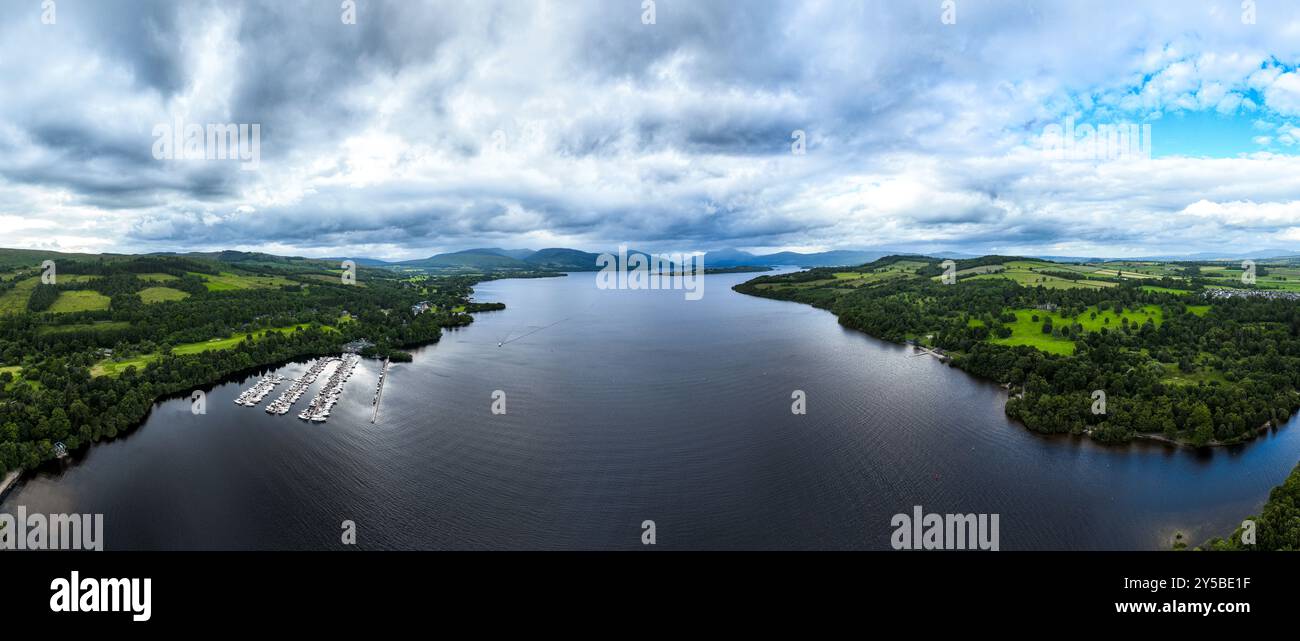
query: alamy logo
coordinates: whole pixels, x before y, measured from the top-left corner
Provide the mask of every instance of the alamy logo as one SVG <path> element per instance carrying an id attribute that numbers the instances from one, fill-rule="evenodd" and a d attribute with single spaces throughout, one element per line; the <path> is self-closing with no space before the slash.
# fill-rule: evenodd
<path id="1" fill-rule="evenodd" d="M 902 513 L 894 515 L 891 520 L 891 525 L 896 528 L 891 538 L 891 546 L 896 550 L 912 550 L 916 549 L 933 550 L 999 550 L 999 514 L 924 514 L 921 506 L 916 505 L 911 516 Z"/>
<path id="2" fill-rule="evenodd" d="M 133 620 L 139 622 L 148 621 L 151 617 L 151 578 L 137 579 L 79 578 L 79 571 L 72 571 L 69 579 L 59 578 L 52 581 L 49 588 L 53 591 L 50 601 L 50 609 L 54 612 L 127 612 L 132 614 Z"/>
<path id="3" fill-rule="evenodd" d="M 1150 159 L 1152 151 L 1151 124 L 1120 123 L 1092 125 L 1088 124 L 1076 124 L 1074 117 L 1066 118 L 1064 125 L 1052 124 L 1044 128 L 1042 139 L 1049 158 L 1071 160 L 1115 160 Z"/>
<path id="4" fill-rule="evenodd" d="M 700 252 L 650 255 L 636 252 L 629 255 L 627 245 L 620 245 L 617 257 L 606 252 L 597 257 L 596 264 L 601 268 L 595 277 L 598 289 L 656 290 L 661 289 L 681 289 L 686 291 L 685 298 L 693 301 L 702 299 L 704 284 L 704 254 Z"/>
<path id="5" fill-rule="evenodd" d="M 103 515 L 65 514 L 27 514 L 26 506 L 18 506 L 17 516 L 0 513 L 0 550 L 88 550 L 103 551 Z"/>
<path id="6" fill-rule="evenodd" d="M 152 150 L 154 158 L 158 160 L 242 160 L 240 168 L 244 170 L 257 170 L 260 165 L 260 124 L 211 123 L 205 126 L 176 119 L 175 123 L 160 123 L 155 125 L 151 133 L 155 139 Z"/>

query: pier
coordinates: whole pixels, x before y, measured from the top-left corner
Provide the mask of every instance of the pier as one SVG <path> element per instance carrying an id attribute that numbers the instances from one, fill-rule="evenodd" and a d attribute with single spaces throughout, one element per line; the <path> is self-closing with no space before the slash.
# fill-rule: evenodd
<path id="1" fill-rule="evenodd" d="M 349 353 L 339 359 L 340 363 L 322 388 L 309 404 L 307 408 L 297 416 L 301 419 L 313 422 L 325 422 L 329 417 L 333 407 L 340 397 L 344 386 L 361 359 L 359 355 Z"/>
<path id="2" fill-rule="evenodd" d="M 321 373 L 331 364 L 339 362 L 339 358 L 326 358 L 314 361 L 303 376 L 297 379 L 276 399 L 269 404 L 265 411 L 270 414 L 277 415 L 285 415 L 290 409 L 301 397 L 306 392 L 308 387 L 315 382 Z"/>
<path id="3" fill-rule="evenodd" d="M 257 384 L 241 393 L 234 401 L 237 404 L 247 407 L 253 407 L 257 405 L 277 386 L 285 379 L 281 376 L 273 374 L 259 380 Z"/>
<path id="4" fill-rule="evenodd" d="M 912 354 L 912 357 L 928 355 L 933 356 L 943 362 L 947 362 L 949 358 L 946 354 L 936 349 L 923 346 L 919 344 L 913 344 L 913 347 L 921 353 Z"/>
<path id="5" fill-rule="evenodd" d="M 371 421 L 372 424 L 376 423 L 387 375 L 391 361 L 391 359 L 386 359 L 380 373 L 375 396 L 372 402 L 374 408 Z"/>

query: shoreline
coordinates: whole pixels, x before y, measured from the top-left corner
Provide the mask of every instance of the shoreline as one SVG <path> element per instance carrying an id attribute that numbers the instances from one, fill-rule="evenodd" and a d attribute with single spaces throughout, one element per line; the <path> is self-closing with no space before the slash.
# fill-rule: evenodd
<path id="1" fill-rule="evenodd" d="M 8 473 L 4 476 L 3 480 L 0 480 L 0 502 L 4 499 L 10 490 L 17 485 L 18 481 L 22 478 L 23 470 L 16 470 Z"/>
<path id="2" fill-rule="evenodd" d="M 1104 447 L 1128 447 L 1138 443 L 1161 443 L 1177 450 L 1195 451 L 1214 448 L 1228 448 L 1236 446 L 1245 446 L 1258 441 L 1262 434 L 1282 429 L 1299 415 L 1299 411 L 1276 425 L 1271 421 L 1249 432 L 1249 438 L 1224 442 L 1216 439 L 1199 446 L 1180 439 L 1172 439 L 1162 434 L 1148 433 L 1135 433 L 1127 440 L 1119 442 L 1108 442 L 1096 439 L 1089 428 L 1080 434 L 1093 444 Z M 842 322 L 839 316 L 826 307 L 800 301 L 767 296 L 740 289 L 741 283 L 730 289 L 743 295 L 775 301 L 809 306 L 830 313 L 842 327 L 879 341 L 903 347 L 921 348 L 921 353 L 913 353 L 912 356 L 932 355 L 936 357 L 940 362 L 956 369 L 975 381 L 997 385 L 1007 391 L 1008 399 L 1014 396 L 1023 398 L 1024 388 L 1020 387 L 1017 394 L 1010 385 L 976 375 L 962 368 L 952 356 L 939 350 L 923 347 L 916 343 L 891 341 Z M 1033 430 L 1019 420 L 1008 416 L 1008 420 L 1018 425 L 1027 432 L 1046 437 L 1067 435 L 1070 433 L 1050 433 Z M 943 355 L 935 354 L 930 351 L 938 351 Z"/>

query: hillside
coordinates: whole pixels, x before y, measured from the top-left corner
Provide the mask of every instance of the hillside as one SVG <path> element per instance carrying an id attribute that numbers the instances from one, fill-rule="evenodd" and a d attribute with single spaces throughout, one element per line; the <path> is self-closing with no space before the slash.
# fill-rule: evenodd
<path id="1" fill-rule="evenodd" d="M 1037 432 L 1082 434 L 1106 443 L 1145 438 L 1183 442 L 1198 446 L 1236 443 L 1254 438 L 1261 428 L 1279 426 L 1300 407 L 1300 267 L 1288 259 L 1259 264 L 1254 284 L 1245 284 L 1239 263 L 1171 263 L 1126 261 L 1089 264 L 1059 263 L 1019 257 L 991 256 L 954 261 L 950 278 L 942 260 L 933 257 L 891 256 L 855 268 L 819 269 L 757 278 L 735 287 L 741 293 L 811 304 L 834 312 L 842 324 L 892 342 L 910 342 L 937 350 L 956 366 L 1014 390 L 1005 412 Z M 1095 392 L 1106 394 L 1105 410 L 1095 413 Z"/>
<path id="2" fill-rule="evenodd" d="M 0 249 L 0 401 L 0 473 L 21 468 L 30 469 L 55 456 L 57 443 L 73 450 L 132 430 L 161 396 L 198 389 L 231 374 L 300 357 L 338 354 L 343 344 L 363 338 L 374 344 L 364 354 L 402 359 L 402 348 L 437 341 L 443 328 L 472 323 L 471 313 L 502 308 L 499 304 L 472 302 L 472 284 L 494 273 L 476 275 L 410 276 L 385 269 L 359 266 L 354 279 L 346 278 L 340 262 L 234 251 L 136 255 L 95 255 Z M 51 283 L 41 263 L 47 259 L 56 262 Z"/>

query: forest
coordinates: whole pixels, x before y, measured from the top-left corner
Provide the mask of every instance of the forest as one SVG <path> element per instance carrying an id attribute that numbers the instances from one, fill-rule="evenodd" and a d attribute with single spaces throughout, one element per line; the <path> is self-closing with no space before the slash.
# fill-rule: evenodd
<path id="1" fill-rule="evenodd" d="M 59 260 L 53 284 L 40 283 L 41 268 L 21 267 L 0 277 L 0 301 L 11 303 L 0 311 L 0 472 L 33 468 L 55 456 L 58 442 L 70 450 L 125 433 L 141 423 L 158 399 L 206 387 L 228 376 L 305 357 L 337 354 L 342 344 L 362 337 L 376 344 L 364 355 L 406 361 L 411 355 L 399 349 L 438 341 L 442 329 L 472 323 L 471 313 L 504 308 L 500 303 L 471 303 L 472 285 L 492 274 L 412 277 L 380 269 L 361 268 L 352 284 L 341 278 L 337 266 L 319 262 L 235 263 L 177 257 L 143 256 Z M 107 302 L 56 309 L 67 293 L 76 293 L 83 300 Z M 412 309 L 418 303 L 427 303 L 427 310 Z"/>
<path id="2" fill-rule="evenodd" d="M 1248 521 L 1254 524 L 1253 543 L 1243 540 L 1246 528 L 1240 527 L 1227 538 L 1214 538 L 1198 548 L 1202 550 L 1223 551 L 1242 551 L 1246 550 L 1269 551 L 1300 551 L 1300 466 L 1297 466 L 1282 484 L 1272 489 L 1259 515 L 1243 520 L 1243 524 Z M 1179 550 L 1186 546 L 1176 546 Z"/>
<path id="3" fill-rule="evenodd" d="M 1005 412 L 1032 430 L 1045 433 L 1085 434 L 1101 442 L 1122 442 L 1137 438 L 1158 438 L 1199 446 L 1238 443 L 1254 437 L 1259 430 L 1280 425 L 1300 407 L 1300 306 L 1292 299 L 1234 297 L 1207 304 L 1185 280 L 1177 283 L 1186 290 L 1171 294 L 1138 280 L 1087 287 L 1051 275 L 1066 268 L 1048 264 L 1032 272 L 1029 282 L 1064 283 L 1071 286 L 1027 286 L 988 268 L 995 265 L 1017 266 L 1017 258 L 996 256 L 957 262 L 957 267 L 972 276 L 947 286 L 938 278 L 943 272 L 934 258 L 907 272 L 890 268 L 904 261 L 917 262 L 917 256 L 890 256 L 848 272 L 824 269 L 756 278 L 735 287 L 743 293 L 811 304 L 832 311 L 843 325 L 891 342 L 918 342 L 944 351 L 956 367 L 1012 389 Z M 1094 393 L 1100 390 L 1106 396 L 1104 411 L 1096 412 Z M 845 286 L 874 278 L 868 285 Z M 1025 336 L 1026 325 L 1039 337 Z"/>

